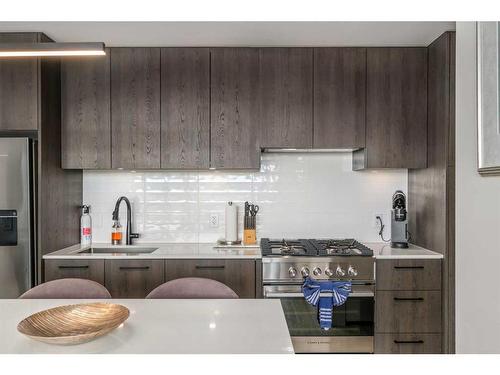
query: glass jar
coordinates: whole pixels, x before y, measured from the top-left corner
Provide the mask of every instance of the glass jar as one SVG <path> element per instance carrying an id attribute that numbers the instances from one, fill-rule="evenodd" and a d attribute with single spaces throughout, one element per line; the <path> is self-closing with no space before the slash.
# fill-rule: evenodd
<path id="1" fill-rule="evenodd" d="M 114 220 L 113 222 L 111 234 L 111 243 L 114 245 L 121 245 L 123 236 L 122 227 L 120 223 L 119 220 Z"/>

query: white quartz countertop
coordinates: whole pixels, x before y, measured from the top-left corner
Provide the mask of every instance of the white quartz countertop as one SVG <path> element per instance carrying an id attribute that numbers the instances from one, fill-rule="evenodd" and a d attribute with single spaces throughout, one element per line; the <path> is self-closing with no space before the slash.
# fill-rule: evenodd
<path id="1" fill-rule="evenodd" d="M 409 243 L 409 247 L 405 249 L 396 248 L 392 248 L 389 243 L 362 243 L 374 251 L 374 257 L 377 259 L 442 259 L 443 255 L 439 253 L 429 250 Z"/>
<path id="2" fill-rule="evenodd" d="M 0 300 L 0 309 L 2 316 L 0 327 L 0 353 L 7 354 L 199 354 L 293 354 L 293 348 L 282 308 L 279 300 L 267 299 L 190 300 L 139 300 L 129 299 L 106 300 L 106 302 L 122 304 L 130 309 L 130 316 L 123 326 L 118 328 L 106 335 L 84 344 L 66 346 L 46 344 L 29 338 L 18 332 L 16 327 L 21 320 L 38 311 L 58 306 L 86 302 L 85 300 Z"/>
<path id="3" fill-rule="evenodd" d="M 91 257 L 94 259 L 243 259 L 261 259 L 261 253 L 259 245 L 246 246 L 244 245 L 237 245 L 225 246 L 212 243 L 144 243 L 133 245 L 112 245 L 108 243 L 93 243 L 91 248 L 108 249 L 111 251 L 104 253 L 89 253 L 90 247 L 78 244 L 44 255 L 43 259 L 78 259 L 84 257 Z M 152 248 L 157 249 L 150 253 L 142 253 L 124 252 L 135 248 Z M 120 249 L 126 250 L 120 253 Z"/>

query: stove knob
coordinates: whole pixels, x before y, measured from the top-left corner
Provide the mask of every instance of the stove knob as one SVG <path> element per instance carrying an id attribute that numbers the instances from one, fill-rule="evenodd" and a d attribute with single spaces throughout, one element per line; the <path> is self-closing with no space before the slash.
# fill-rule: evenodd
<path id="1" fill-rule="evenodd" d="M 294 267 L 290 267 L 288 270 L 289 274 L 289 276 L 293 278 L 296 277 L 297 273 L 297 271 Z"/>
<path id="2" fill-rule="evenodd" d="M 307 267 L 303 267 L 301 270 L 301 273 L 303 277 L 308 277 L 309 275 L 309 269 Z"/>
<path id="3" fill-rule="evenodd" d="M 358 271 L 352 266 L 349 266 L 348 271 L 348 275 L 351 276 L 356 277 L 358 275 Z"/>
<path id="4" fill-rule="evenodd" d="M 329 277 L 333 276 L 333 272 L 330 268 L 326 268 L 325 271 L 325 275 Z"/>
<path id="5" fill-rule="evenodd" d="M 313 273 L 316 277 L 317 276 L 321 275 L 322 271 L 319 267 L 317 267 L 313 269 Z"/>
<path id="6" fill-rule="evenodd" d="M 341 277 L 345 276 L 345 271 L 340 267 L 342 266 L 337 266 L 336 271 L 335 270 L 336 275 Z"/>

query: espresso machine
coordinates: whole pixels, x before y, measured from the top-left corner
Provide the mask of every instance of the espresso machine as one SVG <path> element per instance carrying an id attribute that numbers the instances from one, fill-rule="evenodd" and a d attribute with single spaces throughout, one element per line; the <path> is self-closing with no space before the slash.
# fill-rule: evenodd
<path id="1" fill-rule="evenodd" d="M 398 190 L 393 194 L 392 200 L 391 223 L 391 247 L 396 248 L 408 248 L 408 214 L 406 208 L 406 196 L 402 191 Z"/>

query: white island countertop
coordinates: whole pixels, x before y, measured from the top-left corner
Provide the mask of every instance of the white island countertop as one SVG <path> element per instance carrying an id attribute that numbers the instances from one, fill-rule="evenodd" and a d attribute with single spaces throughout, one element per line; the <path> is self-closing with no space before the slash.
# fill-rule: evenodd
<path id="1" fill-rule="evenodd" d="M 45 309 L 63 305 L 97 301 L 73 300 L 0 300 L 0 310 L 2 314 L 0 325 L 0 354 L 7 354 L 237 354 L 293 354 L 293 348 L 282 308 L 279 300 L 267 299 L 188 300 L 136 300 L 132 299 L 100 300 L 105 302 L 122 304 L 130 309 L 130 316 L 123 326 L 118 328 L 106 335 L 84 344 L 65 346 L 48 344 L 36 341 L 23 335 L 17 331 L 17 324 L 23 319 L 34 313 Z"/>
<path id="2" fill-rule="evenodd" d="M 234 245 L 228 246 L 211 243 L 142 243 L 131 245 L 112 245 L 108 243 L 93 243 L 91 248 L 110 249 L 108 253 L 89 253 L 90 246 L 77 244 L 42 256 L 45 259 L 80 259 L 83 257 L 90 257 L 94 259 L 261 259 L 260 245 Z M 149 253 L 137 253 L 125 252 L 121 253 L 119 249 L 133 249 L 136 248 L 154 248 L 155 250 Z"/>

